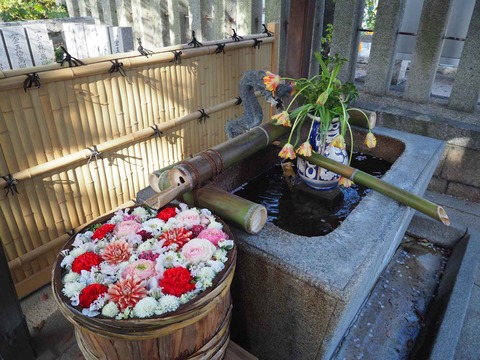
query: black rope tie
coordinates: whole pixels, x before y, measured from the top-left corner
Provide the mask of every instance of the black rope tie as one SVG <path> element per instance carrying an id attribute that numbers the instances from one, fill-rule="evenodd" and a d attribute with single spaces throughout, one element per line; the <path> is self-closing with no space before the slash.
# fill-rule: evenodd
<path id="1" fill-rule="evenodd" d="M 201 114 L 199 118 L 198 117 L 199 123 L 205 123 L 207 119 L 208 117 L 209 119 L 209 116 L 205 111 L 204 109 L 201 109 L 197 111 L 201 112 L 199 113 Z"/>
<path id="2" fill-rule="evenodd" d="M 236 42 L 238 42 L 242 40 L 243 38 L 244 37 L 240 36 L 237 34 L 235 29 L 232 29 L 233 33 L 233 35 L 229 38 L 232 39 Z"/>
<path id="3" fill-rule="evenodd" d="M 97 161 L 98 159 L 102 159 L 101 152 L 99 152 L 96 145 L 93 145 L 93 148 L 91 148 L 87 147 L 87 149 L 91 151 L 91 153 L 87 162 L 87 164 L 91 164 L 89 163 L 93 160 Z"/>
<path id="4" fill-rule="evenodd" d="M 26 74 L 27 77 L 24 82 L 23 85 L 24 91 L 27 92 L 27 89 L 32 87 L 34 85 L 38 88 L 40 88 L 41 84 L 40 83 L 40 78 L 38 74 L 36 73 Z"/>
<path id="5" fill-rule="evenodd" d="M 236 100 L 235 105 L 241 105 L 242 103 L 242 98 L 239 96 L 235 98 L 238 100 Z"/>
<path id="6" fill-rule="evenodd" d="M 60 46 L 60 47 L 64 53 L 65 56 L 61 62 L 59 62 L 62 67 L 66 61 L 70 67 L 82 65 L 84 65 L 84 63 L 80 60 L 70 55 L 67 51 L 63 46 Z"/>
<path id="7" fill-rule="evenodd" d="M 154 126 L 149 126 L 153 129 L 153 133 L 152 136 L 154 136 L 154 138 L 159 138 L 162 134 L 163 136 L 163 132 L 158 129 L 158 125 L 156 123 Z"/>
<path id="8" fill-rule="evenodd" d="M 8 196 L 10 192 L 12 195 L 19 194 L 18 190 L 16 186 L 18 184 L 18 180 L 17 180 L 10 174 L 9 174 L 5 176 L 1 176 L 1 178 L 5 180 L 6 182 L 5 188 L 4 188 L 6 192 L 6 196 Z"/>
<path id="9" fill-rule="evenodd" d="M 200 47 L 204 45 L 196 39 L 195 35 L 195 31 L 192 31 L 192 40 L 186 45 L 189 45 L 195 47 Z"/>
<path id="10" fill-rule="evenodd" d="M 176 65 L 182 64 L 181 63 L 181 59 L 182 51 L 175 51 L 175 50 L 171 52 L 174 54 L 174 57 L 172 61 L 170 62 L 172 62 Z"/>
<path id="11" fill-rule="evenodd" d="M 218 45 L 217 43 L 217 48 L 215 49 L 214 54 L 218 54 L 222 53 L 225 54 L 225 43 L 219 43 Z"/>
<path id="12" fill-rule="evenodd" d="M 141 38 L 137 38 L 138 43 L 139 45 L 137 49 L 141 55 L 145 56 L 146 57 L 153 55 L 153 51 L 147 49 L 143 47 L 142 43 Z"/>
<path id="13" fill-rule="evenodd" d="M 253 46 L 251 47 L 255 48 L 260 49 L 260 46 L 263 41 L 261 40 L 256 39 L 258 38 L 253 38 L 254 42 Z"/>
<path id="14" fill-rule="evenodd" d="M 113 64 L 112 65 L 108 72 L 111 74 L 114 72 L 118 72 L 124 77 L 126 77 L 126 73 L 123 67 L 123 62 L 118 62 L 118 60 L 114 60 L 116 61 L 109 61 Z"/>
<path id="15" fill-rule="evenodd" d="M 275 34 L 274 33 L 268 30 L 265 24 L 262 24 L 262 25 L 264 29 L 265 30 L 261 33 L 263 33 L 267 35 L 267 37 L 271 37 Z"/>

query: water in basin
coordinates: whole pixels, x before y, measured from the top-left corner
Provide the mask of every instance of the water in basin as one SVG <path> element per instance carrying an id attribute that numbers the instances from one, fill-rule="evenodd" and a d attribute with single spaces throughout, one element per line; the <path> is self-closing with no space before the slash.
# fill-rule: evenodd
<path id="1" fill-rule="evenodd" d="M 370 190 L 364 186 L 356 184 L 349 188 L 341 188 L 341 193 L 335 200 L 313 196 L 309 193 L 292 192 L 284 179 L 281 166 L 277 164 L 264 173 L 245 184 L 235 191 L 236 195 L 264 205 L 268 213 L 268 221 L 288 232 L 304 236 L 314 236 L 325 235 L 336 229 Z M 391 164 L 382 158 L 354 151 L 350 165 L 379 178 L 390 168 Z"/>

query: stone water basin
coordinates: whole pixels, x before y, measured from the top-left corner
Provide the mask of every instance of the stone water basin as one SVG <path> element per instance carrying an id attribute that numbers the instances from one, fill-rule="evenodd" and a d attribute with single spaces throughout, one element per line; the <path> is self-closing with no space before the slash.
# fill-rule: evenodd
<path id="1" fill-rule="evenodd" d="M 231 229 L 238 244 L 238 259 L 236 273 L 232 288 L 234 308 L 231 330 L 232 339 L 260 359 L 329 359 L 332 355 L 376 282 L 397 249 L 415 211 L 379 193 L 370 192 L 347 217 L 337 229 L 324 236 L 301 236 L 290 233 L 269 222 L 256 236 L 235 228 Z M 377 147 L 372 151 L 362 146 L 364 135 L 356 134 L 356 150 L 384 158 L 393 164 L 381 179 L 417 195 L 423 195 L 439 161 L 444 145 L 442 141 L 384 128 L 375 128 L 374 132 L 378 140 Z M 280 161 L 276 155 L 279 149 L 273 145 L 254 156 L 230 168 L 215 179 L 214 184 L 226 190 L 232 191 Z"/>

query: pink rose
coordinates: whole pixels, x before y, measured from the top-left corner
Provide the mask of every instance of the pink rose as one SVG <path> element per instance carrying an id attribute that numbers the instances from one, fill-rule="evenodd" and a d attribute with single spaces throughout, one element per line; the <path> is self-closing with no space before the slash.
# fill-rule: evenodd
<path id="1" fill-rule="evenodd" d="M 177 220 L 183 223 L 185 228 L 190 229 L 195 225 L 199 225 L 200 223 L 200 217 L 198 212 L 194 209 L 191 209 L 180 212 L 176 217 Z"/>
<path id="2" fill-rule="evenodd" d="M 114 235 L 115 235 L 119 238 L 125 237 L 129 235 L 133 235 L 137 233 L 142 227 L 142 225 L 136 221 L 134 220 L 125 220 L 127 221 L 123 221 L 116 225 L 113 231 Z"/>
<path id="3" fill-rule="evenodd" d="M 218 246 L 218 242 L 221 241 L 228 239 L 228 235 L 226 233 L 219 229 L 213 228 L 208 228 L 203 230 L 199 233 L 198 238 L 200 238 L 208 240 L 216 246 Z"/>
<path id="4" fill-rule="evenodd" d="M 197 238 L 191 240 L 184 245 L 182 249 L 182 254 L 186 260 L 192 263 L 196 264 L 200 262 L 205 262 L 211 259 L 216 251 L 216 247 L 209 241 L 205 239 Z"/>
<path id="5" fill-rule="evenodd" d="M 156 271 L 155 267 L 156 263 L 153 261 L 142 259 L 140 259 L 128 265 L 123 271 L 121 276 L 125 279 L 127 276 L 131 276 L 132 278 L 136 277 L 142 280 L 147 280 L 152 277 L 156 275 Z"/>

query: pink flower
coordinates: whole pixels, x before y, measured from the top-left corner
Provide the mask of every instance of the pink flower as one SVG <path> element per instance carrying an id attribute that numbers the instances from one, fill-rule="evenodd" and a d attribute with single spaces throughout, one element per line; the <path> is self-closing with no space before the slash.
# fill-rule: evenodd
<path id="1" fill-rule="evenodd" d="M 203 230 L 207 227 L 206 226 L 202 224 L 198 225 L 194 225 L 191 230 L 192 234 L 192 237 L 198 237 L 198 234 Z"/>
<path id="2" fill-rule="evenodd" d="M 134 220 L 125 220 L 127 221 L 123 221 L 116 225 L 114 230 L 113 231 L 114 235 L 115 235 L 119 238 L 125 237 L 127 236 L 136 234 L 142 227 L 141 224 Z"/>
<path id="3" fill-rule="evenodd" d="M 176 219 L 184 224 L 184 225 L 187 229 L 191 229 L 194 225 L 199 225 L 200 223 L 200 217 L 198 212 L 194 209 L 188 209 L 190 210 L 185 210 L 176 216 Z"/>
<path id="4" fill-rule="evenodd" d="M 186 260 L 192 263 L 196 264 L 200 262 L 204 262 L 210 260 L 215 252 L 217 248 L 209 240 L 198 238 L 191 240 L 183 246 L 182 250 L 182 254 Z"/>
<path id="5" fill-rule="evenodd" d="M 147 280 L 152 277 L 156 275 L 155 265 L 157 265 L 152 261 L 141 259 L 130 264 L 123 270 L 122 274 L 122 278 L 126 278 L 127 276 L 136 277 L 142 280 Z"/>
<path id="6" fill-rule="evenodd" d="M 302 143 L 300 147 L 297 148 L 297 153 L 303 156 L 304 156 L 308 157 L 312 155 L 312 148 L 311 144 L 307 141 L 303 143 Z"/>
<path id="7" fill-rule="evenodd" d="M 293 147 L 294 146 L 289 143 L 287 143 L 287 145 L 286 143 L 280 152 L 279 152 L 278 156 L 285 159 L 295 159 L 296 157 L 295 152 Z"/>
<path id="8" fill-rule="evenodd" d="M 291 127 L 291 122 L 289 117 L 289 113 L 286 111 L 282 111 L 282 112 L 273 116 L 272 119 L 277 121 L 277 124 L 282 125 L 287 127 Z"/>
<path id="9" fill-rule="evenodd" d="M 219 229 L 212 228 L 208 228 L 200 232 L 198 236 L 198 238 L 209 240 L 210 242 L 216 246 L 218 246 L 218 242 L 223 240 L 227 240 L 228 239 L 228 235 L 226 233 Z"/>
<path id="10" fill-rule="evenodd" d="M 119 240 L 108 244 L 105 248 L 103 253 L 102 258 L 110 264 L 118 264 L 124 261 L 128 260 L 131 254 L 131 250 L 130 246 L 127 242 L 123 240 Z"/>
<path id="11" fill-rule="evenodd" d="M 145 282 L 137 278 L 133 278 L 130 276 L 128 276 L 124 279 L 119 279 L 116 283 L 109 286 L 108 293 L 110 297 L 110 300 L 117 304 L 121 311 L 129 307 L 133 307 L 136 303 L 147 295 L 147 290 L 145 286 Z"/>

